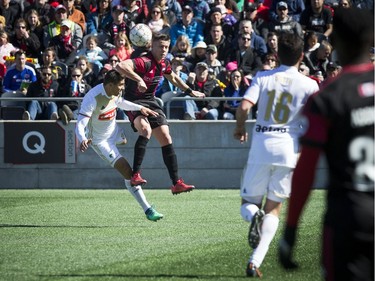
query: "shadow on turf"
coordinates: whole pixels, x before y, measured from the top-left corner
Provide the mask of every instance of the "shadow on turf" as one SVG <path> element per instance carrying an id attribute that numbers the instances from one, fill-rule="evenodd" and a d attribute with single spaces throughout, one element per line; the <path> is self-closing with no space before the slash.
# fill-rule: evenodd
<path id="1" fill-rule="evenodd" d="M 85 225 L 87 226 L 71 225 L 38 225 L 20 224 L 0 224 L 0 228 L 105 228 L 124 227 L 122 226 L 91 226 Z"/>
<path id="2" fill-rule="evenodd" d="M 72 278 L 70 277 L 77 278 L 108 278 L 106 277 L 115 278 L 153 278 L 151 279 L 158 278 L 177 278 L 196 279 L 200 280 L 201 279 L 212 279 L 217 280 L 218 278 L 222 279 L 229 278 L 233 278 L 237 279 L 240 278 L 249 279 L 245 276 L 229 276 L 219 275 L 221 276 L 215 275 L 188 275 L 166 274 L 145 275 L 125 274 L 63 274 L 59 275 L 57 274 L 55 275 L 38 275 L 39 277 L 60 278 Z"/>

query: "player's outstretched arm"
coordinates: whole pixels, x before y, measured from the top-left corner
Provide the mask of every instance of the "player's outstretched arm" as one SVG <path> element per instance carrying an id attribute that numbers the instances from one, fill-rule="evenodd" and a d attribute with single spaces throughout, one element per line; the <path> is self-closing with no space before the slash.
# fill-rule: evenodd
<path id="1" fill-rule="evenodd" d="M 193 90 L 177 75 L 173 72 L 170 73 L 172 74 L 164 74 L 164 75 L 172 84 L 180 89 L 185 92 L 185 95 L 189 95 L 193 97 L 198 97 L 202 98 L 205 97 L 205 94 L 201 92 Z"/>

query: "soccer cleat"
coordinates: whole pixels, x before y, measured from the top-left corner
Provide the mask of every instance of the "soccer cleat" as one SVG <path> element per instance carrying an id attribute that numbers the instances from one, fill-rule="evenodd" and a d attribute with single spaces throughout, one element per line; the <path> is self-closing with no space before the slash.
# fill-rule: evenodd
<path id="1" fill-rule="evenodd" d="M 31 119 L 30 114 L 28 111 L 24 111 L 23 115 L 22 116 L 22 120 L 30 120 Z"/>
<path id="2" fill-rule="evenodd" d="M 171 191 L 173 195 L 179 194 L 180 193 L 189 192 L 195 188 L 195 186 L 193 185 L 189 185 L 185 184 L 183 180 L 181 179 L 179 179 L 175 185 L 171 187 Z"/>
<path id="3" fill-rule="evenodd" d="M 131 185 L 134 186 L 140 185 L 142 186 L 146 184 L 147 182 L 147 180 L 143 179 L 140 174 L 141 173 L 134 173 L 131 179 Z"/>
<path id="4" fill-rule="evenodd" d="M 263 218 L 265 214 L 263 210 L 259 209 L 255 214 L 253 218 L 249 229 L 248 240 L 250 247 L 254 249 L 259 245 L 260 240 L 261 236 L 261 232 L 260 229 Z"/>
<path id="5" fill-rule="evenodd" d="M 163 218 L 163 214 L 159 213 L 155 210 L 153 206 L 149 208 L 148 208 L 145 213 L 148 220 L 152 221 L 156 221 L 155 222 Z"/>
<path id="6" fill-rule="evenodd" d="M 262 278 L 263 274 L 260 271 L 253 263 L 249 262 L 246 269 L 246 275 L 249 277 L 255 277 Z"/>

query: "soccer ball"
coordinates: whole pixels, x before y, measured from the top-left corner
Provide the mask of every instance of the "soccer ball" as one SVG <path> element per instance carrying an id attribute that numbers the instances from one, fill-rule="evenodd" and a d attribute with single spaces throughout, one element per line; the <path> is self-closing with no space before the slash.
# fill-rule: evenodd
<path id="1" fill-rule="evenodd" d="M 145 24 L 139 23 L 141 24 L 136 24 L 130 31 L 129 37 L 133 45 L 137 46 L 138 47 L 144 47 L 148 45 L 152 38 L 152 32 L 150 28 Z"/>

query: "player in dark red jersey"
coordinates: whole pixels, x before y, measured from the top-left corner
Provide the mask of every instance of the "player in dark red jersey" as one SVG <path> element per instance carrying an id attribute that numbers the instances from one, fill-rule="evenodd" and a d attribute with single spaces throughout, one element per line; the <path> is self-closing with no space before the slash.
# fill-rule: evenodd
<path id="1" fill-rule="evenodd" d="M 163 76 L 167 79 L 174 85 L 184 91 L 188 95 L 195 97 L 204 97 L 203 93 L 197 91 L 193 91 L 181 78 L 172 71 L 170 63 L 165 59 L 169 49 L 170 43 L 170 38 L 168 34 L 153 34 L 151 49 L 145 56 L 127 60 L 118 64 L 115 69 L 129 79 L 125 91 L 125 99 L 149 108 L 159 113 L 158 117 L 144 116 L 135 111 L 126 112 L 132 124 L 133 129 L 139 133 L 139 137 L 135 145 L 134 151 L 133 174 L 131 181 L 133 185 L 145 184 L 147 182 L 140 176 L 140 171 L 146 150 L 147 143 L 153 134 L 161 145 L 163 158 L 173 184 L 171 190 L 173 194 L 177 194 L 190 191 L 195 187 L 192 185 L 187 185 L 178 175 L 178 167 L 177 158 L 174 150 L 167 120 L 162 108 L 155 99 L 155 92 L 156 88 Z"/>
<path id="2" fill-rule="evenodd" d="M 332 41 L 344 70 L 317 94 L 309 98 L 303 112 L 309 127 L 301 138 L 302 150 L 292 181 L 292 193 L 290 198 L 286 229 L 279 245 L 279 258 L 282 265 L 289 270 L 298 266 L 292 259 L 292 252 L 296 237 L 298 221 L 314 180 L 315 169 L 321 152 L 326 154 L 329 172 L 329 182 L 327 194 L 327 206 L 324 219 L 322 264 L 325 280 L 350 281 L 374 281 L 374 180 L 375 176 L 374 155 L 374 67 L 369 58 L 369 48 L 374 45 L 374 18 L 370 11 L 352 8 L 335 10 Z"/>

